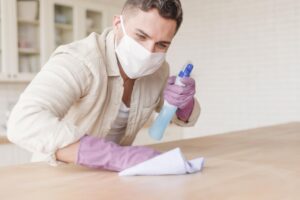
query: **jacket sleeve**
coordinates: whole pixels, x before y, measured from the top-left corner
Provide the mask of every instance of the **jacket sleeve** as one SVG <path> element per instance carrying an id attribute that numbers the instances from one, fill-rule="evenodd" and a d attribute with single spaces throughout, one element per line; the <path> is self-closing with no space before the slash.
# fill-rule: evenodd
<path id="1" fill-rule="evenodd" d="M 39 153 L 46 154 L 53 157 L 57 149 L 62 148 L 78 140 L 84 134 L 83 130 L 79 130 L 76 126 L 64 120 L 64 117 L 74 102 L 78 100 L 87 93 L 90 84 L 91 74 L 88 68 L 74 57 L 65 53 L 56 55 L 50 59 L 32 81 L 21 95 L 17 103 L 13 109 L 9 118 L 7 136 L 10 141 L 34 153 Z"/>

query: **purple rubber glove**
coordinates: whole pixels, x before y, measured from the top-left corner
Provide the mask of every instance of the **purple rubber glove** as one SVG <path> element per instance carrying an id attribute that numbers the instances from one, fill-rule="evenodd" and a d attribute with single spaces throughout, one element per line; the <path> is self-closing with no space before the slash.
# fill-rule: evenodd
<path id="1" fill-rule="evenodd" d="M 152 158 L 160 154 L 160 153 L 152 149 L 147 147 L 137 146 L 120 146 L 113 142 L 91 136 L 86 136 L 81 137 L 78 151 L 76 164 L 77 164 L 92 168 L 99 168 L 114 171 L 120 171 Z"/>
<path id="2" fill-rule="evenodd" d="M 193 110 L 194 106 L 195 85 L 195 81 L 194 79 L 190 77 L 186 77 L 181 79 L 181 83 L 185 86 L 181 86 L 175 85 L 176 78 L 175 76 L 171 76 L 168 80 L 167 85 L 164 91 L 164 97 L 170 104 L 175 106 L 178 107 L 176 114 L 179 119 L 186 122 L 189 118 Z"/>

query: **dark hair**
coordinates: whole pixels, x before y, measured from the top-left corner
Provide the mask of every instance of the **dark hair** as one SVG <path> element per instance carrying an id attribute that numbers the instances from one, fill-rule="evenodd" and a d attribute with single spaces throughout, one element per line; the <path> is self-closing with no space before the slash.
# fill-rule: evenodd
<path id="1" fill-rule="evenodd" d="M 123 10 L 122 12 L 126 12 L 128 10 L 138 8 L 146 12 L 152 9 L 157 9 L 159 13 L 163 18 L 176 20 L 177 25 L 176 30 L 178 30 L 182 22 L 183 18 L 183 13 L 181 5 L 180 0 L 127 0 L 124 5 Z"/>

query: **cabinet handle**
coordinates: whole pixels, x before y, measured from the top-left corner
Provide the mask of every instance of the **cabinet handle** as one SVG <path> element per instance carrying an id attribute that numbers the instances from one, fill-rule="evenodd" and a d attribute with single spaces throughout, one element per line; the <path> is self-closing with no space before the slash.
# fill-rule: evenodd
<path id="1" fill-rule="evenodd" d="M 13 74 L 13 78 L 17 78 L 17 75 L 15 74 Z"/>
<path id="2" fill-rule="evenodd" d="M 11 74 L 8 74 L 7 77 L 10 78 L 11 78 Z"/>

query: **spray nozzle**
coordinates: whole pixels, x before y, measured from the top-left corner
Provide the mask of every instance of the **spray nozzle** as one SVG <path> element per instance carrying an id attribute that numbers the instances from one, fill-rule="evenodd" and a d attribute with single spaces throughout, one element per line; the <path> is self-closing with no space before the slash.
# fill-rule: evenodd
<path id="1" fill-rule="evenodd" d="M 185 68 L 179 72 L 178 76 L 182 78 L 183 77 L 189 77 L 191 72 L 192 72 L 193 69 L 193 65 L 191 64 L 187 64 Z"/>

